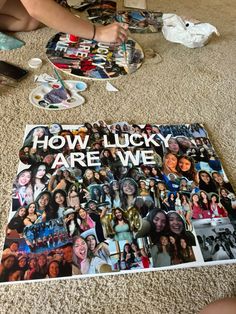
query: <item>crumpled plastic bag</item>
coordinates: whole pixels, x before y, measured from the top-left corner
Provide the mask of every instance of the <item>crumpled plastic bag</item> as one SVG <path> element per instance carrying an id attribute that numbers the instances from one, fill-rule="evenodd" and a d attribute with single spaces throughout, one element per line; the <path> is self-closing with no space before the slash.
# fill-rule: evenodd
<path id="1" fill-rule="evenodd" d="M 0 50 L 10 50 L 22 47 L 22 46 L 26 44 L 24 42 L 9 35 L 5 34 L 1 32 L 0 33 Z"/>
<path id="2" fill-rule="evenodd" d="M 166 40 L 173 42 L 182 44 L 187 47 L 192 48 L 202 47 L 207 44 L 209 40 L 214 33 L 218 36 L 220 35 L 216 28 L 212 25 L 208 23 L 194 23 L 190 21 L 184 19 L 174 14 L 163 14 L 163 23 L 162 32 Z"/>

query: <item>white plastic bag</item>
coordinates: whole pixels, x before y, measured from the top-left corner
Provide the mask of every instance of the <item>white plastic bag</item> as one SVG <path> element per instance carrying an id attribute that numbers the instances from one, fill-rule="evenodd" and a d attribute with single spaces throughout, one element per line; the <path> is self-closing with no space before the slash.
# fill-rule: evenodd
<path id="1" fill-rule="evenodd" d="M 162 32 L 166 40 L 173 42 L 182 44 L 187 47 L 192 48 L 203 47 L 208 42 L 210 38 L 214 33 L 218 36 L 220 35 L 216 28 L 212 25 L 208 23 L 194 23 L 190 21 L 184 19 L 174 14 L 163 14 L 163 23 Z"/>

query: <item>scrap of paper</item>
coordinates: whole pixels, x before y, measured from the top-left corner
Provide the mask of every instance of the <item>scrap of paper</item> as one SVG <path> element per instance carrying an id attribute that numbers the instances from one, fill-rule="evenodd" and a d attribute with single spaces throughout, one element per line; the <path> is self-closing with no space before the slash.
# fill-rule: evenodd
<path id="1" fill-rule="evenodd" d="M 56 82 L 57 80 L 57 79 L 51 76 L 46 73 L 42 73 L 44 74 L 36 75 L 35 74 L 34 81 L 36 83 L 41 83 Z"/>
<path id="2" fill-rule="evenodd" d="M 127 7 L 136 8 L 145 10 L 147 8 L 146 1 L 147 0 L 124 0 L 124 6 Z"/>
<path id="3" fill-rule="evenodd" d="M 119 91 L 116 87 L 111 84 L 112 83 L 107 82 L 106 85 L 106 90 L 110 92 L 118 92 Z"/>

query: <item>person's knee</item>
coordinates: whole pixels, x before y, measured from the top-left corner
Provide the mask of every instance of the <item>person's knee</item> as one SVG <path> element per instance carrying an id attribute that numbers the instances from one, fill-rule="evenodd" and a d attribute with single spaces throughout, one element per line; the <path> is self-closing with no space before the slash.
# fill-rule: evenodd
<path id="1" fill-rule="evenodd" d="M 7 0 L 0 0 L 0 9 L 4 6 Z"/>
<path id="2" fill-rule="evenodd" d="M 35 30 L 41 27 L 43 25 L 40 22 L 35 19 L 31 17 L 28 17 L 23 23 L 22 27 L 22 31 L 30 31 Z"/>
<path id="3" fill-rule="evenodd" d="M 199 314 L 235 314 L 236 312 L 236 298 L 224 298 L 226 299 L 221 299 L 214 302 L 206 306 L 201 310 Z"/>

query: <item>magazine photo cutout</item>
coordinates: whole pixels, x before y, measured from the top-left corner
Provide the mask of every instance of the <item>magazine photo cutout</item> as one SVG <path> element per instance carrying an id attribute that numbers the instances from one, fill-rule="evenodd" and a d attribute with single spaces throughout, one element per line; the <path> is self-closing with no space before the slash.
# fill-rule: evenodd
<path id="1" fill-rule="evenodd" d="M 193 124 L 171 125 L 150 124 L 142 125 L 119 122 L 108 125 L 100 120 L 93 123 L 86 122 L 82 125 L 62 125 L 55 123 L 51 125 L 27 125 L 22 146 L 19 151 L 19 169 L 12 186 L 12 204 L 10 209 L 0 267 L 0 282 L 43 280 L 55 278 L 74 278 L 84 276 L 146 271 L 234 263 L 236 256 L 236 196 L 203 125 L 197 123 Z"/>

